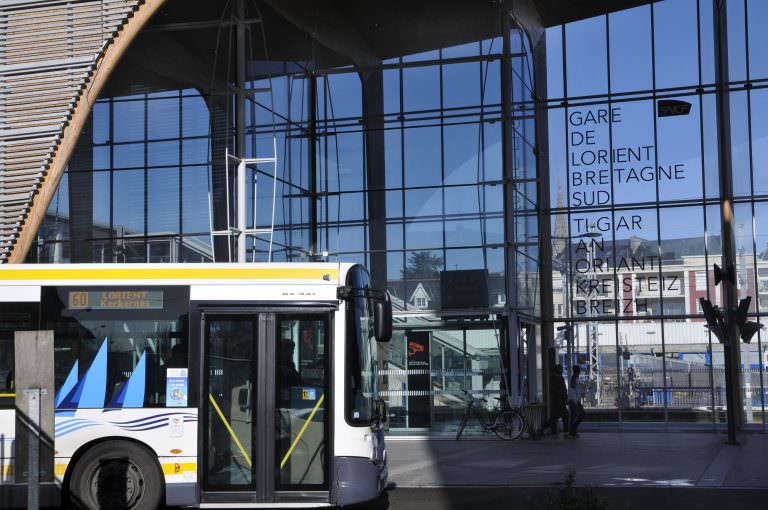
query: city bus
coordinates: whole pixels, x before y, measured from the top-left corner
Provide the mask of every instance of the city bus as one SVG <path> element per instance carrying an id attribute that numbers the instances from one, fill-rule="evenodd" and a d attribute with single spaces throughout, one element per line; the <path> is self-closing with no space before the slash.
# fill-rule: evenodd
<path id="1" fill-rule="evenodd" d="M 0 265 L 0 507 L 24 501 L 28 490 L 25 455 L 30 440 L 22 440 L 28 433 L 22 376 L 49 377 L 53 391 L 40 393 L 41 406 L 49 400 L 54 429 L 47 434 L 40 419 L 40 478 L 43 502 L 50 491 L 76 508 L 156 508 L 163 505 L 209 507 L 287 507 L 342 506 L 376 498 L 388 482 L 384 433 L 387 410 L 377 390 L 377 344 L 391 338 L 391 306 L 387 293 L 371 287 L 369 273 L 358 264 L 305 263 L 273 264 L 126 264 Z M 24 342 L 25 331 L 52 338 L 52 352 L 21 360 L 28 345 L 45 346 L 45 342 Z M 53 370 L 44 370 L 47 355 Z"/>

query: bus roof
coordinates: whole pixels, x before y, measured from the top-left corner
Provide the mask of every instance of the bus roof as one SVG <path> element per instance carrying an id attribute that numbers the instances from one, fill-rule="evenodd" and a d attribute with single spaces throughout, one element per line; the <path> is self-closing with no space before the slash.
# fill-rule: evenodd
<path id="1" fill-rule="evenodd" d="M 232 285 L 241 284 L 330 284 L 337 285 L 353 264 L 347 263 L 265 263 L 240 264 L 220 263 L 198 263 L 196 264 L 38 264 L 0 265 L 0 286 L 9 285 L 91 285 L 95 284 L 120 285 L 198 285 L 207 283 Z"/>

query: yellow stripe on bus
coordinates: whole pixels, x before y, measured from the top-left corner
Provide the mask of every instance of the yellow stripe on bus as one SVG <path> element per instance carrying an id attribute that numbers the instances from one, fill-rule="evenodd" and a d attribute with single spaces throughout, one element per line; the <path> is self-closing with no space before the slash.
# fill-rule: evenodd
<path id="1" fill-rule="evenodd" d="M 319 408 L 322 404 L 324 400 L 324 393 L 320 398 L 302 427 L 288 450 L 282 460 L 280 466 L 281 471 L 289 459 L 298 442 L 305 432 L 308 426 L 312 421 L 315 415 Z"/>
<path id="2" fill-rule="evenodd" d="M 185 472 L 196 472 L 197 468 L 196 463 L 162 463 L 162 469 L 164 474 L 167 475 L 181 474 Z"/>
<path id="3" fill-rule="evenodd" d="M 162 469 L 164 474 L 167 475 L 181 474 L 185 472 L 196 472 L 198 466 L 193 462 L 189 462 L 187 463 L 166 463 L 162 464 Z M 57 463 L 54 467 L 54 475 L 60 477 L 64 476 L 68 467 L 68 464 Z M 4 466 L 0 466 L 0 476 L 12 476 L 14 473 L 14 465 L 8 464 Z"/>
<path id="4" fill-rule="evenodd" d="M 209 393 L 209 400 L 219 417 L 225 427 L 236 444 L 241 453 L 244 457 L 249 467 L 252 467 L 252 462 L 250 457 L 243 446 L 236 434 L 229 423 L 226 419 L 223 413 L 217 403 L 212 394 Z"/>
<path id="5" fill-rule="evenodd" d="M 338 278 L 338 269 L 298 268 L 137 268 L 50 269 L 9 269 L 0 271 L 0 281 L 75 280 L 190 280 L 208 279 L 223 280 L 290 280 L 294 279 L 305 280 L 334 280 Z"/>
<path id="6" fill-rule="evenodd" d="M 0 398 L 15 398 L 16 394 L 14 393 L 0 393 Z"/>

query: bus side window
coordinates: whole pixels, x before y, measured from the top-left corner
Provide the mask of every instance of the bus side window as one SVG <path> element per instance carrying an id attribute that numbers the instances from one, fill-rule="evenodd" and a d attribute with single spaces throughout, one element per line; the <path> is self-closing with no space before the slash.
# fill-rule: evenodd
<path id="1" fill-rule="evenodd" d="M 14 378 L 13 374 L 14 354 L 14 347 L 13 342 L 6 339 L 0 339 L 0 394 L 6 395 L 14 392 Z"/>
<path id="2" fill-rule="evenodd" d="M 187 368 L 188 364 L 188 350 L 186 342 L 175 343 L 171 349 L 170 355 L 166 361 L 166 368 Z"/>
<path id="3" fill-rule="evenodd" d="M 14 344 L 16 331 L 38 330 L 38 311 L 39 305 L 35 303 L 2 303 L 0 314 L 0 408 L 13 408 L 15 388 L 14 381 Z"/>

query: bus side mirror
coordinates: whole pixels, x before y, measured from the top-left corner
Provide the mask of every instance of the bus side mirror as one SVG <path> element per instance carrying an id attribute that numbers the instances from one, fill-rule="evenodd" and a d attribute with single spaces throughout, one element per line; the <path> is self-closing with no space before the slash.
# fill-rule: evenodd
<path id="1" fill-rule="evenodd" d="M 376 299 L 374 302 L 374 313 L 375 335 L 378 342 L 389 342 L 392 337 L 392 305 L 388 293 L 384 292 L 384 299 Z"/>

